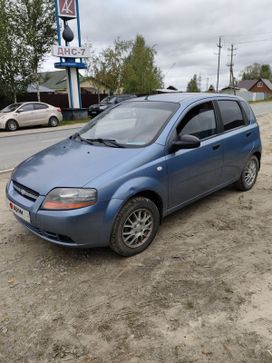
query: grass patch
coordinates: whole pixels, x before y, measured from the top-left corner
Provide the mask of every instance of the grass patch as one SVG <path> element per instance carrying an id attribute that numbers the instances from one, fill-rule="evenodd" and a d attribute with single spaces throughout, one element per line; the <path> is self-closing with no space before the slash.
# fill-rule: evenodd
<path id="1" fill-rule="evenodd" d="M 271 103 L 272 102 L 272 98 L 267 98 L 269 99 L 263 100 L 249 101 L 250 104 L 263 103 Z"/>
<path id="2" fill-rule="evenodd" d="M 60 122 L 60 126 L 64 126 L 77 124 L 88 123 L 86 122 L 90 121 L 91 118 L 89 116 L 88 118 L 77 120 L 64 120 Z"/>

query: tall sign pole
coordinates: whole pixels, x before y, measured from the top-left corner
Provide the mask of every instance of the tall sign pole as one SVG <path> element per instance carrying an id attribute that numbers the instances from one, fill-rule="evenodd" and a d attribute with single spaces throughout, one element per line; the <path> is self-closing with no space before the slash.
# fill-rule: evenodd
<path id="1" fill-rule="evenodd" d="M 90 56 L 90 48 L 82 47 L 81 40 L 79 8 L 78 0 L 55 0 L 55 10 L 57 26 L 57 32 L 58 44 L 53 45 L 52 50 L 52 55 L 58 57 L 59 57 L 59 62 L 55 63 L 55 68 L 62 69 L 66 69 L 67 77 L 67 85 L 69 100 L 69 105 L 70 109 L 81 109 L 82 107 L 80 87 L 79 72 L 80 69 L 85 69 L 87 65 L 83 62 L 83 58 L 86 58 Z M 76 45 L 71 46 L 70 44 L 74 39 L 74 34 L 69 25 L 69 21 L 76 21 L 77 34 Z M 60 25 L 61 21 L 63 24 L 63 30 L 61 35 Z"/>

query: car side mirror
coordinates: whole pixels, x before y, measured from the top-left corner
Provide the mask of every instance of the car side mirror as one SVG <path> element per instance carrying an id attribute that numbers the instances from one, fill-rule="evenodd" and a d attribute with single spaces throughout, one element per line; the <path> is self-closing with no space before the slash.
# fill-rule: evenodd
<path id="1" fill-rule="evenodd" d="M 198 148 L 200 145 L 200 140 L 198 137 L 191 135 L 183 135 L 177 140 L 172 142 L 170 150 L 171 152 L 175 152 L 181 149 L 191 149 Z"/>
<path id="2" fill-rule="evenodd" d="M 16 113 L 21 113 L 23 111 L 19 109 L 20 110 L 16 110 Z"/>

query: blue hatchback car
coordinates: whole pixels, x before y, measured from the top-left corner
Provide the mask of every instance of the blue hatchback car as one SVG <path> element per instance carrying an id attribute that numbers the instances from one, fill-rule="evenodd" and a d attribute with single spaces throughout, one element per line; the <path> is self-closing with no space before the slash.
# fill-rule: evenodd
<path id="1" fill-rule="evenodd" d="M 249 190 L 254 186 L 260 166 L 261 156 L 261 143 L 258 124 L 250 107 L 243 99 L 233 96 L 213 94 L 181 94 L 175 93 L 149 96 L 127 101 L 102 113 L 69 138 L 54 145 L 25 160 L 15 169 L 7 186 L 6 192 L 10 208 L 19 222 L 35 234 L 49 241 L 63 246 L 86 247 L 109 246 L 120 255 L 131 256 L 144 250 L 154 238 L 163 217 L 211 193 L 233 183 L 241 190 Z"/>

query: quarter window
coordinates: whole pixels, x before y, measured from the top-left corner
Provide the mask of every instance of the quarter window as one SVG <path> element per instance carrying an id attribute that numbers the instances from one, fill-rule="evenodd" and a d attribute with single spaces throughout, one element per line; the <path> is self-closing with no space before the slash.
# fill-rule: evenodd
<path id="1" fill-rule="evenodd" d="M 244 101 L 241 102 L 242 107 L 245 112 L 247 120 L 247 123 L 249 123 L 251 119 L 252 115 L 252 112 L 250 107 L 248 103 Z"/>
<path id="2" fill-rule="evenodd" d="M 180 136 L 188 134 L 198 137 L 199 139 L 203 139 L 211 136 L 216 134 L 216 120 L 212 102 L 206 102 L 191 109 L 184 118 L 178 128 L 178 135 Z"/>
<path id="3" fill-rule="evenodd" d="M 224 126 L 224 131 L 226 131 L 245 125 L 245 124 L 241 110 L 237 102 L 235 101 L 218 101 L 218 103 L 220 111 L 222 117 L 222 121 Z"/>

